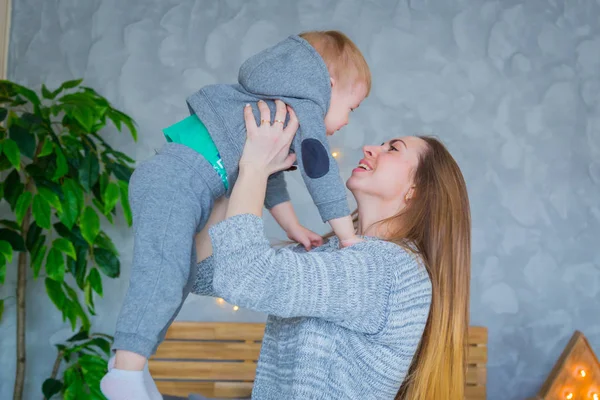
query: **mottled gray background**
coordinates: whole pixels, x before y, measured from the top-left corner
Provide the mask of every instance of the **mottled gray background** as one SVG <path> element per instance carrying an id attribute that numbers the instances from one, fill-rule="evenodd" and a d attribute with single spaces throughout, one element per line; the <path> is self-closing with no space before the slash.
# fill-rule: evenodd
<path id="1" fill-rule="evenodd" d="M 340 165 L 346 178 L 359 158 L 361 145 L 380 142 L 394 136 L 423 132 L 436 134 L 445 141 L 460 164 L 468 182 L 473 218 L 472 323 L 490 327 L 489 400 L 522 399 L 535 393 L 575 329 L 581 329 L 600 354 L 600 10 L 600 0 L 537 0 L 523 1 L 431 0 L 369 1 L 347 0 L 262 1 L 88 0 L 14 0 L 8 77 L 24 84 L 57 86 L 63 80 L 80 77 L 136 119 L 141 129 L 137 145 L 128 136 L 107 132 L 111 142 L 140 161 L 148 158 L 164 141 L 160 130 L 188 114 L 183 98 L 203 85 L 216 82 L 233 82 L 243 59 L 293 33 L 317 28 L 340 29 L 350 35 L 364 52 L 372 68 L 374 85 L 371 97 L 352 116 L 350 125 L 333 138 L 333 148 L 341 150 Z M 70 332 L 44 294 L 42 281 L 29 284 L 27 399 L 39 399 L 41 382 L 50 374 L 56 350 L 50 345 Z M 132 248 L 131 231 L 122 223 L 108 230 L 122 252 L 123 276 L 117 281 L 105 280 L 105 298 L 97 302 L 99 314 L 94 320 L 94 329 L 111 333 L 127 284 Z M 0 332 L 0 399 L 11 398 L 14 370 L 14 299 L 9 299 Z M 213 299 L 192 297 L 179 319 L 263 321 L 263 315 L 216 304 Z M 288 175 L 292 199 L 303 223 L 318 232 L 326 231 L 297 174 Z M 12 267 L 0 297 L 12 295 L 16 278 Z M 281 233 L 268 216 L 269 235 L 281 238 Z"/>

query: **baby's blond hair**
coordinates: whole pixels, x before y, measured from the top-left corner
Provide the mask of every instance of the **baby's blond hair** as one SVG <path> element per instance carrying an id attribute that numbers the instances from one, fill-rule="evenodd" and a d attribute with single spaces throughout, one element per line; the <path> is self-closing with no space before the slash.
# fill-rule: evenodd
<path id="1" fill-rule="evenodd" d="M 299 36 L 309 42 L 323 58 L 331 76 L 344 86 L 361 83 L 366 85 L 368 95 L 371 89 L 371 75 L 369 67 L 364 57 L 361 52 L 351 39 L 340 31 L 331 30 L 329 31 L 310 31 L 302 33 Z"/>

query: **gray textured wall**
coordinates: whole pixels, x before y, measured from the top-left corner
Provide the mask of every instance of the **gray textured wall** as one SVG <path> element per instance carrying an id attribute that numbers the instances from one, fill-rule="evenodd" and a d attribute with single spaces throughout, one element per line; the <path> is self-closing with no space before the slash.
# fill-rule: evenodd
<path id="1" fill-rule="evenodd" d="M 341 150 L 340 164 L 343 175 L 348 176 L 359 157 L 362 144 L 377 143 L 394 136 L 423 132 L 436 134 L 446 142 L 461 165 L 467 180 L 472 203 L 473 229 L 472 323 L 490 327 L 489 399 L 522 399 L 536 391 L 575 328 L 582 330 L 600 353 L 600 0 L 536 0 L 524 1 L 430 0 L 370 1 L 348 0 L 259 1 L 91 0 L 14 0 L 9 69 L 10 78 L 29 85 L 56 85 L 63 80 L 80 77 L 138 120 L 141 130 L 139 143 L 107 131 L 112 143 L 142 161 L 164 142 L 160 130 L 187 114 L 184 97 L 204 84 L 234 81 L 240 63 L 247 57 L 295 32 L 319 28 L 339 28 L 353 37 L 370 62 L 375 82 L 371 96 L 353 116 L 350 125 L 333 138 L 333 147 Z M 29 284 L 28 325 L 29 361 L 26 399 L 40 398 L 40 384 L 50 372 L 55 354 L 50 344 L 65 337 L 69 331 L 44 295 L 41 281 Z M 120 280 L 106 281 L 105 298 L 98 302 L 99 316 L 94 319 L 96 330 L 112 331 L 127 283 L 132 241 L 131 232 L 122 224 L 109 230 L 122 254 L 123 272 Z M 0 331 L 0 399 L 11 397 L 14 368 L 14 299 L 10 299 Z M 261 321 L 264 316 L 243 310 L 236 312 L 209 299 L 194 297 L 187 304 L 179 319 Z M 290 192 L 303 223 L 322 233 L 325 229 L 297 175 L 289 175 Z M 0 297 L 12 294 L 15 278 L 12 268 Z M 281 233 L 268 216 L 269 235 L 281 238 Z"/>

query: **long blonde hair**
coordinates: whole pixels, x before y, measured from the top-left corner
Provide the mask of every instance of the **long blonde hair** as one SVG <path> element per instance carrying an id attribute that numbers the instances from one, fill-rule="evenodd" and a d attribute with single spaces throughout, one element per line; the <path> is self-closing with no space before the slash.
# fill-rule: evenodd
<path id="1" fill-rule="evenodd" d="M 469 201 L 465 181 L 457 164 L 443 144 L 437 139 L 430 137 L 420 137 L 427 145 L 414 172 L 414 196 L 400 213 L 377 223 L 384 225 L 388 234 L 385 240 L 396 243 L 417 254 L 422 258 L 432 283 L 432 301 L 429 315 L 421 341 L 410 367 L 395 400 L 463 400 L 466 380 L 466 359 L 469 319 L 471 249 L 471 222 Z M 356 225 L 358 221 L 358 214 L 355 210 L 353 217 Z"/>

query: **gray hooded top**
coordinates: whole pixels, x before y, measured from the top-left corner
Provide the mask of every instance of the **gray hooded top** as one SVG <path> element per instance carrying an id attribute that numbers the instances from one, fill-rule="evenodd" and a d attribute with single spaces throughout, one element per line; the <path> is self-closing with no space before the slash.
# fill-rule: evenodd
<path id="1" fill-rule="evenodd" d="M 261 120 L 256 103 L 260 99 L 267 101 L 273 117 L 275 110 L 274 102 L 269 100 L 280 99 L 293 108 L 300 122 L 300 127 L 292 143 L 292 151 L 296 153 L 298 166 L 308 190 L 324 222 L 350 215 L 345 189 L 337 164 L 331 155 L 327 140 L 324 119 L 329 107 L 331 96 L 330 76 L 323 59 L 309 43 L 297 35 L 293 35 L 279 43 L 249 58 L 240 68 L 237 84 L 219 84 L 206 86 L 189 97 L 187 101 L 191 113 L 195 113 L 206 126 L 219 151 L 228 175 L 230 192 L 237 178 L 238 167 L 246 137 L 243 110 L 244 104 L 251 103 L 256 119 Z M 290 199 L 282 172 L 270 176 L 264 205 L 269 209 Z"/>

